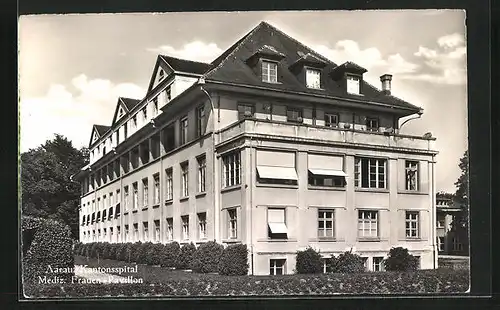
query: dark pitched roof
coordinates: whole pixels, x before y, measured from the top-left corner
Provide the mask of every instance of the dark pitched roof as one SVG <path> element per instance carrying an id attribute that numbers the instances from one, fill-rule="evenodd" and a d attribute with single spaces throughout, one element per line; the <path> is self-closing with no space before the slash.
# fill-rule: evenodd
<path id="1" fill-rule="evenodd" d="M 136 99 L 127 98 L 123 97 L 118 98 L 123 102 L 128 110 L 130 111 L 142 100 Z"/>
<path id="2" fill-rule="evenodd" d="M 211 66 L 211 64 L 204 63 L 195 61 L 187 60 L 164 55 L 159 55 L 163 60 L 171 66 L 174 71 L 178 71 L 191 73 L 198 74 L 203 74 L 209 70 Z"/>
<path id="3" fill-rule="evenodd" d="M 313 93 L 321 95 L 328 95 L 354 99 L 367 102 L 374 101 L 417 111 L 418 107 L 396 97 L 384 93 L 363 80 L 363 96 L 349 94 L 335 81 L 328 74 L 335 68 L 337 64 L 292 38 L 265 22 L 261 22 L 259 25 L 239 40 L 214 61 L 210 70 L 204 74 L 206 79 L 241 84 L 264 87 L 272 89 L 302 92 Z M 285 54 L 286 58 L 279 62 L 278 69 L 280 84 L 271 84 L 263 82 L 247 64 L 246 60 L 256 53 L 265 45 L 274 47 L 279 52 Z M 322 70 L 322 90 L 309 89 L 297 79 L 295 75 L 288 68 L 307 53 L 325 62 L 326 66 Z"/>
<path id="4" fill-rule="evenodd" d="M 105 133 L 111 128 L 110 126 L 100 125 L 94 125 L 94 126 L 96 129 L 99 135 L 101 136 Z"/>

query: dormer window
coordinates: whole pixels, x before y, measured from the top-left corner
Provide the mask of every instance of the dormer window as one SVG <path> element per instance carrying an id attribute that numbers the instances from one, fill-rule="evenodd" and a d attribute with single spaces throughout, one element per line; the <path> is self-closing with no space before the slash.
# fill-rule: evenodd
<path id="1" fill-rule="evenodd" d="M 147 107 L 144 107 L 142 110 L 143 115 L 143 119 L 146 120 L 147 120 Z"/>
<path id="2" fill-rule="evenodd" d="M 308 88 L 312 88 L 317 89 L 321 88 L 320 81 L 321 71 L 316 69 L 312 69 L 308 68 L 306 71 L 306 84 Z"/>
<path id="3" fill-rule="evenodd" d="M 347 83 L 347 92 L 350 94 L 354 94 L 359 95 L 360 93 L 360 78 L 356 76 L 351 75 L 347 75 L 346 77 Z"/>
<path id="4" fill-rule="evenodd" d="M 268 61 L 262 61 L 262 81 L 268 83 L 277 83 L 277 63 Z"/>

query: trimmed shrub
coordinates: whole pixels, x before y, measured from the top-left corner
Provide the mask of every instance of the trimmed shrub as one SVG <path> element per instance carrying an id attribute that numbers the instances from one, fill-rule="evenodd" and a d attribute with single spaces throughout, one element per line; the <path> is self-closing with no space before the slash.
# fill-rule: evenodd
<path id="1" fill-rule="evenodd" d="M 297 251 L 296 262 L 296 273 L 301 274 L 311 274 L 322 273 L 323 269 L 323 263 L 322 258 L 319 252 L 310 247 L 302 251 Z"/>
<path id="2" fill-rule="evenodd" d="M 132 244 L 132 248 L 130 257 L 130 261 L 132 262 L 141 263 L 140 261 L 142 253 L 141 252 L 143 249 L 143 243 L 139 241 Z"/>
<path id="3" fill-rule="evenodd" d="M 242 244 L 233 244 L 228 246 L 224 249 L 218 264 L 218 270 L 219 274 L 224 275 L 235 275 L 233 276 L 242 275 L 247 275 L 249 267 L 248 258 L 248 250 L 246 245 Z"/>
<path id="4" fill-rule="evenodd" d="M 162 254 L 164 250 L 164 245 L 160 243 L 154 243 L 154 244 L 149 245 L 147 250 L 145 260 L 146 258 L 146 264 L 151 265 L 160 265 L 161 261 Z"/>
<path id="5" fill-rule="evenodd" d="M 200 273 L 213 273 L 218 271 L 218 267 L 219 261 L 224 249 L 223 245 L 219 244 L 214 241 L 210 241 L 200 245 L 194 254 L 191 266 L 193 271 Z"/>
<path id="6" fill-rule="evenodd" d="M 178 257 L 179 257 L 181 249 L 179 243 L 175 242 L 170 242 L 172 243 L 167 243 L 164 247 L 162 253 L 161 251 L 160 264 L 163 267 L 168 267 L 172 268 L 177 266 Z"/>
<path id="7" fill-rule="evenodd" d="M 400 247 L 395 247 L 390 249 L 388 257 L 384 262 L 385 270 L 390 271 L 407 271 L 416 270 L 418 267 L 418 259 L 409 253 L 407 248 Z"/>
<path id="8" fill-rule="evenodd" d="M 135 244 L 128 242 L 123 244 L 122 244 L 117 251 L 117 254 L 116 259 L 119 260 L 127 262 L 131 262 L 132 261 L 135 248 Z"/>
<path id="9" fill-rule="evenodd" d="M 179 255 L 176 264 L 176 269 L 180 269 L 182 270 L 191 268 L 193 257 L 196 251 L 196 247 L 192 242 L 190 243 L 185 245 L 181 247 Z"/>
<path id="10" fill-rule="evenodd" d="M 74 264 L 73 241 L 69 227 L 57 221 L 27 216 L 22 217 L 22 246 L 23 250 L 22 257 L 22 271 L 23 283 L 38 283 L 39 277 L 53 278 L 54 276 L 69 281 L 74 274 L 73 270 Z"/>
<path id="11" fill-rule="evenodd" d="M 330 269 L 334 273 L 359 273 L 367 271 L 365 267 L 364 260 L 360 256 L 351 252 L 346 252 L 341 254 L 337 257 L 332 256 Z"/>

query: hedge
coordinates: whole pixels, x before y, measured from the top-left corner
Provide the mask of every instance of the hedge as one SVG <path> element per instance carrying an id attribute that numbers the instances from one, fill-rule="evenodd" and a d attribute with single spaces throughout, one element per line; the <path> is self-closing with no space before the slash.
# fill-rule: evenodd
<path id="1" fill-rule="evenodd" d="M 257 295 L 310 295 L 345 294 L 436 294 L 465 292 L 469 286 L 469 273 L 464 270 L 439 269 L 435 270 L 420 270 L 413 272 L 394 272 L 374 273 L 307 275 L 291 275 L 267 277 L 250 276 L 240 277 L 201 277 L 197 279 L 172 279 L 162 283 L 124 284 L 93 284 L 47 285 L 35 287 L 30 287 L 30 296 L 37 297 L 87 297 L 156 296 L 160 297 L 173 296 L 221 296 L 236 295 L 240 296 Z"/>
<path id="2" fill-rule="evenodd" d="M 219 261 L 218 268 L 218 273 L 222 275 L 232 275 L 230 276 L 247 275 L 248 273 L 249 266 L 248 259 L 248 250 L 246 245 L 242 244 L 233 244 L 228 246 L 224 249 Z"/>
<path id="3" fill-rule="evenodd" d="M 179 256 L 176 263 L 176 269 L 190 269 L 192 266 L 193 257 L 196 251 L 196 246 L 191 242 L 181 247 L 180 251 Z"/>
<path id="4" fill-rule="evenodd" d="M 219 244 L 214 241 L 210 241 L 200 245 L 195 252 L 191 263 L 192 271 L 200 273 L 216 273 L 218 270 L 218 266 L 220 258 L 223 252 L 224 248 L 221 244 Z"/>
<path id="5" fill-rule="evenodd" d="M 315 274 L 323 272 L 323 262 L 322 257 L 319 252 L 310 247 L 302 251 L 297 251 L 296 260 L 296 273 L 301 274 Z"/>
<path id="6" fill-rule="evenodd" d="M 53 278 L 55 277 L 66 280 L 71 279 L 74 274 L 73 269 L 74 265 L 73 244 L 70 228 L 64 224 L 60 223 L 56 221 L 28 216 L 22 216 L 22 246 L 23 250 L 22 257 L 22 271 L 23 283 L 37 283 L 41 277 Z"/>
<path id="7" fill-rule="evenodd" d="M 337 257 L 332 256 L 328 263 L 330 263 L 329 268 L 330 272 L 337 273 L 360 273 L 364 272 L 366 268 L 363 259 L 358 255 L 352 253 L 348 251 L 341 254 Z"/>
<path id="8" fill-rule="evenodd" d="M 177 266 L 177 261 L 180 254 L 180 248 L 181 250 L 179 243 L 175 242 L 173 242 L 165 245 L 162 252 L 161 253 L 160 264 L 162 267 L 166 267 L 173 268 Z"/>

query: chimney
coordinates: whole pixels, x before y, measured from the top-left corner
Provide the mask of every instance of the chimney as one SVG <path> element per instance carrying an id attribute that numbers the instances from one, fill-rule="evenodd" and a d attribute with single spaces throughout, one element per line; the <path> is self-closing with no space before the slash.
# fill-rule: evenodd
<path id="1" fill-rule="evenodd" d="M 382 83 L 382 92 L 387 95 L 390 95 L 391 93 L 391 85 L 392 75 L 388 74 L 385 74 L 379 77 Z"/>

